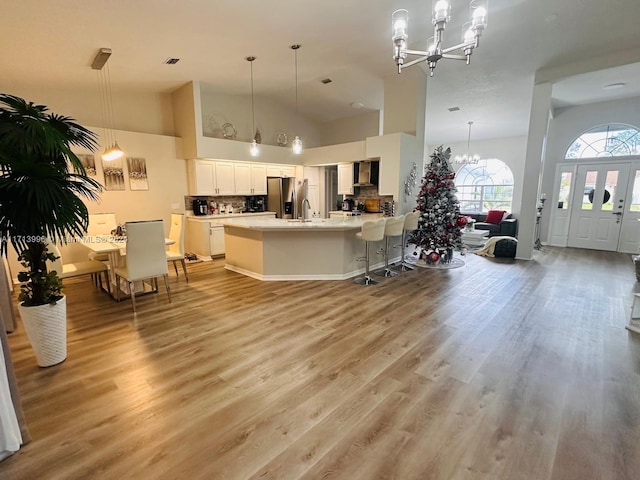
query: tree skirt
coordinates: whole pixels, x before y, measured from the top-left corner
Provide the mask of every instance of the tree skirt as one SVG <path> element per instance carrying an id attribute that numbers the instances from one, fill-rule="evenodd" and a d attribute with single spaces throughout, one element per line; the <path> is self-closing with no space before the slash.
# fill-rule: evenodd
<path id="1" fill-rule="evenodd" d="M 439 261 L 435 263 L 426 262 L 422 259 L 419 259 L 419 254 L 422 249 L 411 245 L 409 247 L 410 253 L 405 256 L 405 262 L 411 265 L 423 268 L 440 269 L 453 269 L 463 267 L 466 263 L 461 259 L 454 257 L 451 261 L 446 263 Z"/>

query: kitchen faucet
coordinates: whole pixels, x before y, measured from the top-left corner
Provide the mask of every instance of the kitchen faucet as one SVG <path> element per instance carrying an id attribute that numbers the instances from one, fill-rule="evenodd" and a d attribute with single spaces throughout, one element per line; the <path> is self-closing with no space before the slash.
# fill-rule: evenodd
<path id="1" fill-rule="evenodd" d="M 308 212 L 310 209 L 310 203 L 306 197 L 302 201 L 301 205 L 302 215 L 302 221 L 304 222 L 308 222 L 312 220 L 308 217 Z M 305 203 L 308 208 L 309 209 L 305 209 Z"/>

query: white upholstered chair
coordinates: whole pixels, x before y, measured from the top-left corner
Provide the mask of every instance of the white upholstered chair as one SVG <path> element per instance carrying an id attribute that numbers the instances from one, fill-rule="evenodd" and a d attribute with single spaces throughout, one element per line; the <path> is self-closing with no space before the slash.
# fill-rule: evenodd
<path id="1" fill-rule="evenodd" d="M 387 218 L 384 234 L 385 238 L 384 255 L 385 267 L 374 272 L 377 275 L 387 277 L 397 276 L 398 272 L 392 271 L 389 267 L 389 260 L 391 244 L 391 237 L 402 236 L 405 217 L 404 215 L 399 215 L 401 216 Z"/>
<path id="2" fill-rule="evenodd" d="M 96 275 L 100 287 L 102 287 L 102 278 L 101 274 L 104 274 L 107 287 L 110 293 L 110 282 L 108 276 L 108 267 L 102 261 L 90 260 L 78 262 L 65 263 L 57 246 L 51 242 L 47 242 L 47 247 L 48 251 L 58 257 L 55 261 L 49 263 L 48 268 L 49 271 L 56 271 L 59 278 L 63 280 L 66 278 L 70 278 L 85 275 Z"/>
<path id="3" fill-rule="evenodd" d="M 363 285 L 371 285 L 379 283 L 371 277 L 369 269 L 370 261 L 370 243 L 376 241 L 384 240 L 385 226 L 387 220 L 385 217 L 374 220 L 362 222 L 361 232 L 357 232 L 356 236 L 365 242 L 365 275 L 354 280 L 355 283 Z"/>
<path id="4" fill-rule="evenodd" d="M 112 231 L 117 228 L 117 223 L 115 213 L 101 213 L 97 214 L 89 214 L 89 223 L 87 231 L 87 236 L 106 235 L 110 235 Z M 104 262 L 109 260 L 108 254 L 102 253 L 90 252 L 88 256 L 90 260 L 95 260 Z"/>
<path id="5" fill-rule="evenodd" d="M 178 270 L 176 262 L 180 261 L 183 269 L 186 281 L 188 282 L 188 278 L 184 256 L 185 253 L 184 248 L 185 224 L 184 214 L 180 214 L 172 213 L 171 218 L 171 224 L 169 237 L 174 243 L 170 245 L 166 252 L 167 260 L 172 262 L 177 276 L 178 276 Z"/>
<path id="6" fill-rule="evenodd" d="M 126 222 L 127 235 L 126 250 L 126 262 L 124 266 L 117 266 L 113 268 L 116 280 L 116 299 L 120 301 L 120 278 L 124 278 L 128 282 L 132 301 L 133 311 L 136 312 L 135 293 L 135 282 L 149 279 L 153 279 L 157 290 L 157 277 L 163 276 L 169 301 L 171 303 L 170 289 L 168 279 L 168 267 L 163 224 L 162 220 Z"/>

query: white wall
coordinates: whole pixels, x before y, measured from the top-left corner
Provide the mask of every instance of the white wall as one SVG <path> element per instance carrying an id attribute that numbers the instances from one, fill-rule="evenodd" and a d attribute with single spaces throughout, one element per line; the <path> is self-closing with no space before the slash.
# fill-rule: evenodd
<path id="1" fill-rule="evenodd" d="M 566 151 L 569 146 L 579 135 L 595 126 L 613 123 L 619 123 L 628 124 L 640 129 L 640 97 L 631 98 L 558 109 L 554 112 L 554 117 L 550 123 L 541 191 L 547 193 L 547 198 L 553 198 L 553 184 L 557 165 L 563 162 Z M 544 242 L 548 239 L 549 210 L 542 217 L 541 228 L 541 237 Z"/>
<path id="2" fill-rule="evenodd" d="M 171 98 L 170 94 L 159 94 L 143 92 L 130 92 L 124 93 L 113 90 L 113 99 L 116 129 L 171 136 L 175 135 Z M 0 92 L 15 95 L 35 103 L 45 105 L 54 113 L 72 117 L 79 123 L 83 125 L 93 125 L 97 127 L 103 127 L 104 123 L 101 115 L 99 97 L 96 78 L 96 89 L 87 91 L 64 89 L 53 89 L 45 87 L 37 88 L 3 89 L 0 76 Z"/>
<path id="3" fill-rule="evenodd" d="M 514 178 L 514 193 L 512 210 L 512 214 L 517 218 L 519 213 L 522 199 L 522 188 L 524 180 L 524 166 L 527 142 L 527 137 L 524 136 L 520 137 L 502 138 L 473 141 L 470 146 L 471 153 L 477 154 L 484 158 L 496 158 L 504 162 L 512 171 Z M 457 154 L 463 154 L 467 152 L 467 142 L 462 143 L 454 143 L 442 146 L 445 148 L 450 147 L 452 152 L 452 158 Z M 436 146 L 430 146 L 428 152 L 425 152 L 425 163 L 430 160 L 428 156 L 432 154 Z M 453 164 L 456 170 L 461 167 Z"/>
<path id="4" fill-rule="evenodd" d="M 327 122 L 320 125 L 322 142 L 323 145 L 333 145 L 359 141 L 369 137 L 379 136 L 380 112 L 376 110 L 366 112 L 353 116 L 336 120 L 331 122 Z"/>
<path id="5" fill-rule="evenodd" d="M 320 129 L 320 124 L 306 118 L 268 98 L 254 96 L 256 128 L 260 130 L 263 145 L 277 145 L 276 139 L 279 132 L 283 132 L 288 136 L 289 147 L 296 134 L 303 140 L 304 149 L 322 145 Z M 237 131 L 236 140 L 250 142 L 256 132 L 252 128 L 252 120 L 251 99 L 250 95 L 226 95 L 213 92 L 201 85 L 200 91 L 202 115 L 202 129 L 205 136 L 222 138 L 221 126 L 226 123 L 231 123 Z"/>

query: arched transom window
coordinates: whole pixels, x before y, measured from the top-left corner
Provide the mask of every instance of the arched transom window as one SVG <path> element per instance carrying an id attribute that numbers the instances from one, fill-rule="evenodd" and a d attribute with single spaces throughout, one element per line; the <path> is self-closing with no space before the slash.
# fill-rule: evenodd
<path id="1" fill-rule="evenodd" d="M 635 155 L 640 155 L 640 132 L 635 128 L 628 125 L 620 124 L 610 124 L 595 127 L 579 136 L 570 146 L 565 155 L 565 159 L 597 158 L 606 157 L 615 157 Z"/>
<path id="2" fill-rule="evenodd" d="M 457 196 L 460 203 L 460 211 L 464 213 L 479 213 L 494 209 L 512 211 L 512 204 L 514 180 L 511 170 L 505 163 L 498 159 L 482 159 L 476 164 L 463 165 L 456 174 L 455 183 L 458 192 Z"/>

